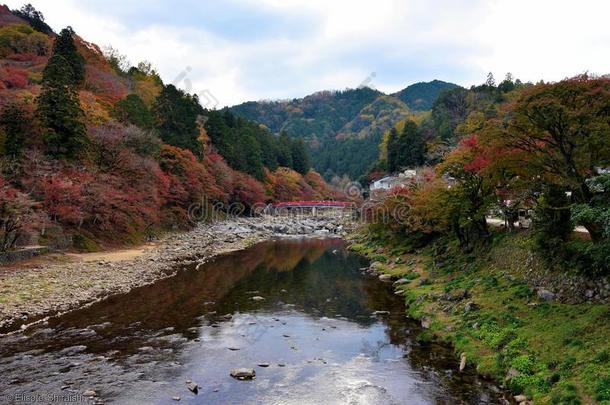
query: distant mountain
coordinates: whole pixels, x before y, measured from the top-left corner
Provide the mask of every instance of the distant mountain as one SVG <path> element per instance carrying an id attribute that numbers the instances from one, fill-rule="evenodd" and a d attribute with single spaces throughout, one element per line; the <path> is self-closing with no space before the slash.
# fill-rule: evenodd
<path id="1" fill-rule="evenodd" d="M 231 111 L 237 115 L 260 123 L 266 126 L 275 134 L 285 130 L 293 137 L 303 138 L 309 141 L 321 140 L 325 138 L 333 138 L 347 124 L 357 116 L 364 107 L 370 104 L 384 93 L 368 88 L 361 88 L 342 91 L 321 91 L 300 99 L 273 101 L 248 102 L 232 107 Z"/>
<path id="2" fill-rule="evenodd" d="M 444 91 L 453 89 L 460 86 L 454 84 L 438 80 L 434 80 L 430 82 L 422 82 L 411 85 L 393 95 L 406 104 L 411 110 L 418 111 L 426 111 L 431 109 L 434 103 L 438 98 L 440 94 Z"/>
<path id="3" fill-rule="evenodd" d="M 407 105 L 397 98 L 392 96 L 381 95 L 371 103 L 365 106 L 358 114 L 358 115 L 339 130 L 336 135 L 336 139 L 347 139 L 352 138 L 361 139 L 381 134 L 392 127 L 398 122 L 408 117 L 411 113 Z"/>
<path id="4" fill-rule="evenodd" d="M 313 166 L 329 180 L 336 175 L 340 176 L 347 175 L 354 179 L 363 175 L 376 160 L 379 154 L 378 145 L 385 131 L 394 126 L 400 121 L 431 109 L 432 105 L 443 91 L 460 87 L 454 84 L 436 80 L 427 83 L 416 83 L 390 96 L 368 87 L 338 91 L 321 91 L 305 97 L 289 100 L 248 102 L 229 108 L 233 113 L 244 118 L 263 124 L 276 134 L 285 131 L 292 137 L 304 139 L 310 147 Z"/>

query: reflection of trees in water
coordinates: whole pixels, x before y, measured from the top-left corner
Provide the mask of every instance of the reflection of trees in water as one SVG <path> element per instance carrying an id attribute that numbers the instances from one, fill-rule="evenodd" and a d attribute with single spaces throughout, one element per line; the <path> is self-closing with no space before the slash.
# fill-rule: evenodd
<path id="1" fill-rule="evenodd" d="M 333 253 L 333 248 L 325 248 L 321 253 L 315 252 L 316 259 L 310 262 L 311 252 L 300 256 L 300 260 L 295 260 L 296 255 L 291 249 L 302 249 L 296 244 L 275 253 L 287 257 L 289 262 L 296 263 L 291 271 L 281 271 L 269 266 L 265 263 L 248 276 L 240 280 L 221 303 L 230 311 L 239 311 L 243 312 L 260 308 L 266 309 L 275 308 L 276 302 L 287 302 L 295 305 L 298 310 L 313 316 L 335 316 L 339 314 L 346 318 L 364 325 L 368 325 L 375 321 L 370 318 L 370 310 L 364 302 L 366 280 L 362 279 L 357 270 L 363 263 L 362 259 L 353 255 Z M 258 291 L 257 295 L 261 295 L 267 299 L 263 305 L 240 298 L 248 295 L 249 291 Z"/>
<path id="2" fill-rule="evenodd" d="M 277 269 L 289 270 L 296 263 L 301 265 L 315 260 L 323 255 L 327 249 L 340 249 L 344 243 L 339 240 L 316 240 L 312 239 L 262 243 L 247 250 L 223 256 L 206 264 L 196 271 L 193 266 L 173 277 L 158 281 L 151 285 L 138 288 L 126 294 L 114 296 L 83 309 L 69 313 L 59 318 L 50 320 L 49 326 L 65 332 L 55 334 L 52 340 L 40 334 L 35 338 L 18 343 L 22 347 L 28 346 L 28 350 L 39 348 L 59 349 L 77 344 L 83 341 L 95 352 L 113 349 L 135 351 L 149 336 L 151 332 L 171 327 L 189 338 L 195 338 L 198 332 L 187 329 L 200 326 L 202 314 L 213 323 L 222 321 L 221 315 L 234 312 L 232 308 L 220 302 L 243 279 L 255 272 L 259 275 L 253 283 L 265 281 L 270 277 L 261 277 L 261 273 L 277 274 Z M 237 300 L 242 311 L 261 307 L 250 300 L 251 294 L 231 298 Z M 108 323 L 104 328 L 97 328 L 95 336 L 85 332 L 74 336 L 70 331 L 83 329 L 90 325 Z M 41 328 L 34 328 L 30 333 L 34 333 Z M 206 302 L 217 302 L 212 305 L 205 305 Z M 259 289 L 257 284 L 253 289 Z"/>
<path id="3" fill-rule="evenodd" d="M 381 357 L 380 354 L 383 349 L 391 346 L 392 344 L 386 341 L 377 341 L 374 345 L 367 341 L 363 342 L 362 352 L 373 361 L 379 362 Z"/>

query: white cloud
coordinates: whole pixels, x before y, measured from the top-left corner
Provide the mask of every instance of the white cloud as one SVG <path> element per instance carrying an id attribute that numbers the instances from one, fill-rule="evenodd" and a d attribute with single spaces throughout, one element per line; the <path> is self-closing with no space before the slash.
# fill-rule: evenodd
<path id="1" fill-rule="evenodd" d="M 103 45 L 110 44 L 126 54 L 133 63 L 147 58 L 157 67 L 166 82 L 170 82 L 188 67 L 193 69 L 187 74 L 193 93 L 209 89 L 224 106 L 252 99 L 299 97 L 321 89 L 356 87 L 373 72 L 377 73 L 372 84 L 384 91 L 396 91 L 415 81 L 441 79 L 468 85 L 482 82 L 487 72 L 492 70 L 498 78 L 509 71 L 523 80 L 556 80 L 588 70 L 597 73 L 605 73 L 610 63 L 610 31 L 604 30 L 610 5 L 602 1 L 584 0 L 579 2 L 542 0 L 494 0 L 490 1 L 362 0 L 233 0 L 213 7 L 213 13 L 222 13 L 226 6 L 226 16 L 206 13 L 208 3 L 191 1 L 165 2 L 158 0 L 148 4 L 136 5 L 114 0 L 55 0 L 51 2 L 33 0 L 33 4 L 42 11 L 55 30 L 70 24 L 87 40 Z M 255 12 L 262 21 L 252 27 L 230 23 L 234 13 L 242 13 L 244 18 Z M 259 32 L 281 20 L 291 22 L 280 31 Z M 182 21 L 190 13 L 199 13 L 197 23 Z M 18 8 L 21 2 L 10 0 L 9 7 Z M 227 20 L 226 24 L 211 24 Z"/>

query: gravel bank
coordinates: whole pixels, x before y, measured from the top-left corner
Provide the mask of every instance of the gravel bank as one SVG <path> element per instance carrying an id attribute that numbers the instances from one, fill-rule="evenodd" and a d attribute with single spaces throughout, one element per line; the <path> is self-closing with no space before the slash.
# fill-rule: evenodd
<path id="1" fill-rule="evenodd" d="M 350 223 L 348 217 L 329 217 L 305 218 L 270 217 L 256 218 L 239 218 L 211 224 L 201 224 L 191 231 L 170 236 L 157 246 L 132 259 L 112 262 L 106 261 L 71 263 L 47 263 L 28 266 L 0 273 L 0 332 L 8 332 L 48 316 L 68 311 L 100 300 L 112 295 L 127 292 L 134 288 L 152 283 L 160 279 L 172 276 L 184 265 L 204 262 L 218 255 L 243 249 L 262 241 L 280 237 L 307 237 L 344 236 Z"/>

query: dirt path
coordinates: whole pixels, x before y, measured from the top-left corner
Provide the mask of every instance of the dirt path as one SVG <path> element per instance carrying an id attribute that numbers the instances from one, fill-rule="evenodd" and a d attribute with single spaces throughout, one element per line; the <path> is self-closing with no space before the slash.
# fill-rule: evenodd
<path id="1" fill-rule="evenodd" d="M 79 262 L 93 262 L 98 261 L 115 262 L 119 262 L 127 260 L 131 260 L 144 255 L 150 250 L 159 245 L 159 243 L 149 243 L 143 246 L 131 249 L 115 250 L 103 252 L 87 253 L 66 253 L 65 255 L 70 261 Z"/>

